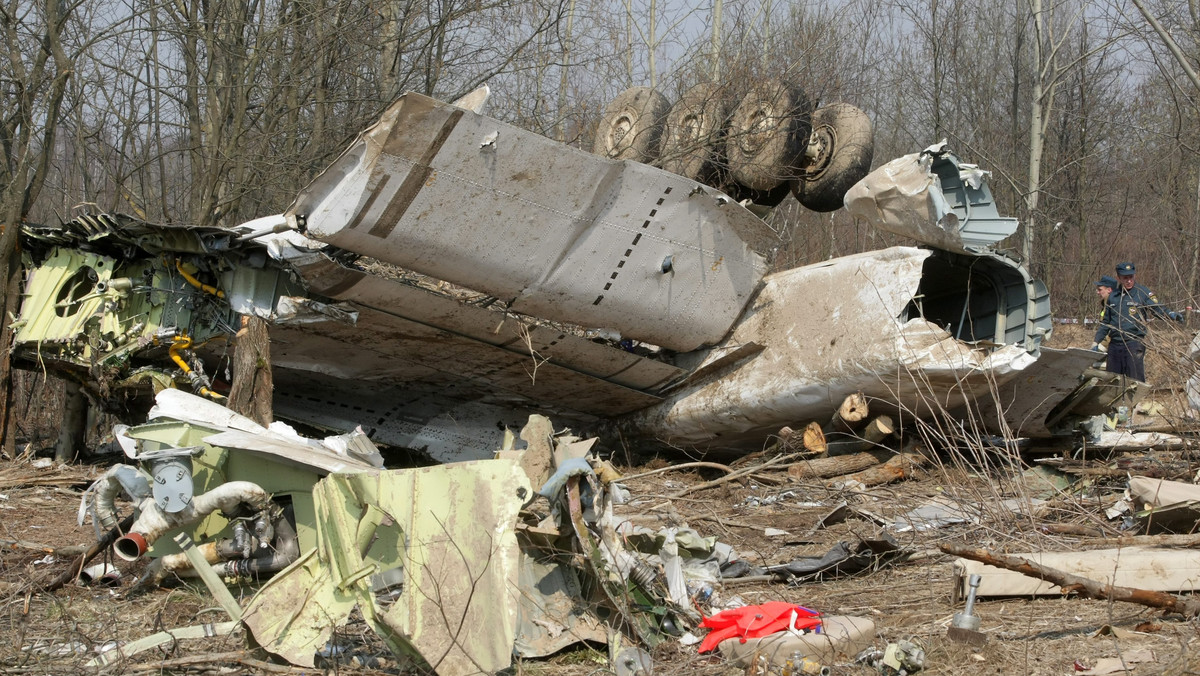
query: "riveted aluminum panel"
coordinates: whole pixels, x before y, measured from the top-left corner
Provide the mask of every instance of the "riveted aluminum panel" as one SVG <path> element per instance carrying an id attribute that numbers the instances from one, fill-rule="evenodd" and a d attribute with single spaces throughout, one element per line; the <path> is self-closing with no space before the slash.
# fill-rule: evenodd
<path id="1" fill-rule="evenodd" d="M 720 341 L 740 314 L 767 269 L 763 255 L 774 243 L 774 235 L 762 221 L 713 189 L 647 165 L 603 159 L 492 119 L 411 93 L 402 97 L 299 197 L 286 216 L 318 240 L 507 300 L 514 311 L 592 328 L 614 329 L 625 336 L 684 352 Z"/>

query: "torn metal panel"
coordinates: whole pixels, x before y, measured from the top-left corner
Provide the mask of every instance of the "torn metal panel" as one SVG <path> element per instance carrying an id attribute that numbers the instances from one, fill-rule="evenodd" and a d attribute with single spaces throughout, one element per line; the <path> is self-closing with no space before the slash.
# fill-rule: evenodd
<path id="1" fill-rule="evenodd" d="M 531 353 L 496 347 L 437 328 L 366 308 L 360 309 L 358 322 L 353 327 L 339 322 L 274 327 L 272 334 L 272 364 L 285 369 L 322 371 L 343 379 L 404 385 L 411 388 L 424 384 L 435 388 L 450 382 L 474 382 L 473 389 L 495 400 L 538 402 L 551 410 L 560 409 L 595 415 L 614 415 L 642 408 L 661 400 L 656 396 L 565 368 Z"/>
<path id="2" fill-rule="evenodd" d="M 528 357 L 533 355 L 572 370 L 634 389 L 652 390 L 682 375 L 685 371 L 664 361 L 647 358 L 606 344 L 594 342 L 580 333 L 504 312 L 471 305 L 417 286 L 371 275 L 363 271 L 344 267 L 322 255 L 297 264 L 297 270 L 313 292 L 447 331 L 462 339 L 471 339 Z"/>
<path id="3" fill-rule="evenodd" d="M 523 550 L 520 555 L 519 576 L 518 617 L 513 654 L 523 657 L 536 657 L 547 656 L 580 641 L 607 642 L 609 628 L 595 617 L 590 606 L 581 602 L 586 597 L 576 569 L 557 562 L 542 562 Z"/>
<path id="4" fill-rule="evenodd" d="M 344 380 L 318 373 L 278 369 L 275 373 L 275 412 L 277 416 L 304 421 L 308 424 L 330 430 L 344 430 L 362 424 L 376 442 L 422 452 L 439 462 L 452 462 L 490 458 L 502 445 L 504 428 L 519 429 L 529 414 L 523 403 L 479 402 L 471 399 L 478 396 L 460 383 L 452 383 L 435 389 L 417 389 L 373 383 L 367 388 L 360 381 Z"/>
<path id="5" fill-rule="evenodd" d="M 311 666 L 316 651 L 356 604 L 393 652 L 425 661 L 440 675 L 492 673 L 510 666 L 516 619 L 517 547 L 514 529 L 517 511 L 532 492 L 522 469 L 511 460 L 494 460 L 417 469 L 328 476 L 314 488 L 319 532 L 316 555 L 301 559 L 264 586 L 250 603 L 243 617 L 262 646 L 295 664 Z M 374 582 L 379 574 L 398 569 L 404 575 L 398 597 L 387 608 L 377 602 Z"/>
<path id="6" fill-rule="evenodd" d="M 1122 396 L 1122 388 L 1111 388 L 1110 378 L 1081 380 L 1080 374 L 1086 372 L 1096 361 L 1096 352 L 1077 348 L 1057 349 L 1042 347 L 1039 353 L 1038 361 L 1019 376 L 996 388 L 995 397 L 980 399 L 974 412 L 985 418 L 990 429 L 1006 431 L 1006 436 L 1021 437 L 1047 437 L 1069 431 L 1074 420 L 1110 410 L 1107 406 L 1096 411 L 1096 401 L 1107 398 L 1105 392 L 1114 400 Z"/>
<path id="7" fill-rule="evenodd" d="M 742 310 L 767 269 L 763 256 L 777 238 L 762 221 L 711 188 L 646 165 L 609 160 L 565 146 L 542 136 L 409 92 L 299 196 L 286 215 L 313 238 L 511 301 L 513 311 L 591 327 L 615 329 L 623 335 L 684 352 L 719 341 Z"/>
<path id="8" fill-rule="evenodd" d="M 872 226 L 944 250 L 966 252 L 979 249 L 999 241 L 1016 231 L 1017 219 L 999 216 L 986 181 L 987 172 L 974 165 L 962 163 L 947 150 L 944 142 L 917 153 L 893 160 L 872 172 L 848 191 L 845 197 L 845 205 L 852 216 L 863 219 Z"/>
<path id="9" fill-rule="evenodd" d="M 1102 584 L 1166 592 L 1193 592 L 1200 587 L 1200 550 L 1141 547 L 1122 548 L 1073 552 L 1045 552 L 1010 554 L 1063 572 L 1095 580 Z M 1058 586 L 1039 579 L 966 559 L 957 559 L 954 563 L 955 591 L 959 599 L 965 596 L 968 580 L 972 574 L 981 575 L 982 579 L 977 593 L 979 597 L 999 596 L 1062 595 Z"/>
<path id="10" fill-rule="evenodd" d="M 937 324 L 906 311 L 921 282 L 924 264 L 935 252 L 905 247 L 894 248 L 848 256 L 767 276 L 760 294 L 721 348 L 709 352 L 709 359 L 720 359 L 722 352 L 750 343 L 762 344 L 764 350 L 721 378 L 681 390 L 660 404 L 620 420 L 622 428 L 633 436 L 655 436 L 672 443 L 701 445 L 714 449 L 756 443 L 785 424 L 827 416 L 849 395 L 858 391 L 900 409 L 904 415 L 924 415 L 958 406 L 968 399 L 986 395 L 1034 363 L 1037 358 L 1021 345 L 970 344 L 958 339 Z"/>

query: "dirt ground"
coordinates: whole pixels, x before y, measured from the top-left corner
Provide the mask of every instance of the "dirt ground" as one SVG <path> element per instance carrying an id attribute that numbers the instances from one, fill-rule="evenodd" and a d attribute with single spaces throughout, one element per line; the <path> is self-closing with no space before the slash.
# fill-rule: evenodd
<path id="1" fill-rule="evenodd" d="M 1200 638 L 1196 621 L 1133 604 L 1080 599 L 1074 596 L 984 599 L 975 606 L 989 641 L 979 649 L 946 638 L 950 618 L 963 607 L 953 599 L 953 558 L 938 551 L 938 544 L 953 543 L 1008 552 L 1069 551 L 1102 547 L 1081 536 L 1043 533 L 1046 524 L 1068 524 L 1116 537 L 1120 521 L 1107 521 L 1101 508 L 1124 490 L 1123 466 L 1158 467 L 1171 478 L 1191 479 L 1200 469 L 1200 456 L 1193 448 L 1123 454 L 1092 460 L 1091 471 L 1071 475 L 1079 481 L 1066 491 L 1047 491 L 1021 474 L 1039 458 L 1073 456 L 1070 444 L 1031 451 L 969 445 L 940 451 L 938 464 L 919 479 L 861 490 L 835 488 L 826 480 L 794 482 L 782 468 L 763 469 L 749 480 L 702 488 L 724 472 L 684 467 L 627 481 L 634 500 L 622 510 L 666 523 L 684 523 L 727 544 L 751 564 L 768 565 L 826 553 L 836 542 L 878 537 L 895 518 L 935 497 L 952 496 L 985 504 L 981 521 L 895 535 L 908 558 L 857 576 L 788 584 L 729 580 L 716 590 L 715 600 L 788 601 L 828 614 L 867 617 L 875 623 L 878 648 L 900 639 L 916 639 L 927 651 L 924 673 L 1066 675 L 1091 666 L 1097 659 L 1150 650 L 1154 660 L 1130 665 L 1132 674 L 1200 674 Z M 85 587 L 71 584 L 51 593 L 36 589 L 65 570 L 72 555 L 96 539 L 92 526 L 75 522 L 81 491 L 105 469 L 103 465 L 38 468 L 32 455 L 0 463 L 0 616 L 9 628 L 0 643 L 0 669 L 5 673 L 80 673 L 83 663 L 114 643 L 131 641 L 164 629 L 225 620 L 203 586 L 179 586 L 136 595 L 128 592 L 142 565 L 114 561 L 124 577 L 119 587 Z M 229 637 L 185 640 L 143 653 L 111 673 L 303 673 L 246 651 L 244 634 Z M 1138 422 L 1193 432 L 1180 392 L 1188 369 L 1178 362 L 1186 344 L 1182 333 L 1154 348 L 1148 360 L 1154 399 L 1165 403 L 1167 414 Z M 513 674 L 568 676 L 610 673 L 603 646 L 581 646 L 545 659 L 519 661 Z M 670 641 L 654 649 L 655 674 L 745 674 L 716 655 L 699 656 L 694 648 Z M 369 666 L 341 661 L 329 666 L 338 673 L 395 673 L 381 647 L 361 622 L 352 621 L 336 638 Z M 1042 497 L 1048 501 L 1035 515 L 1025 516 L 996 507 L 1000 499 Z M 1090 329 L 1069 326 L 1056 331 L 1054 346 L 1090 344 Z M 859 511 L 840 524 L 813 530 L 819 520 L 843 500 Z M 659 458 L 618 469 L 630 477 L 670 464 Z M 845 663 L 829 665 L 833 674 L 873 674 L 879 669 Z M 1129 630 L 1117 637 L 1105 627 Z M 687 497 L 667 497 L 687 490 Z"/>

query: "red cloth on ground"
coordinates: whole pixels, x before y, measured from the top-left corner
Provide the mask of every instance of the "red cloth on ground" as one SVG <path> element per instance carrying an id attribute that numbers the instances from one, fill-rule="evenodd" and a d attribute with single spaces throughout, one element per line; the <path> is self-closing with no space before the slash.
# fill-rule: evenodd
<path id="1" fill-rule="evenodd" d="M 704 619 L 700 626 L 712 629 L 699 645 L 699 652 L 704 653 L 715 649 L 720 642 L 728 638 L 739 637 L 744 643 L 747 638 L 757 638 L 792 628 L 792 613 L 796 612 L 795 628 L 808 630 L 820 627 L 821 621 L 818 613 L 794 604 L 776 601 L 726 610 Z"/>

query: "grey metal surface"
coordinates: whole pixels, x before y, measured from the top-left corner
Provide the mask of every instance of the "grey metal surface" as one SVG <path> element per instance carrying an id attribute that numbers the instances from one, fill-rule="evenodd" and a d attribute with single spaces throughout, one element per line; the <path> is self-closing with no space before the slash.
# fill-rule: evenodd
<path id="1" fill-rule="evenodd" d="M 411 93 L 404 96 L 337 161 L 304 190 L 286 214 L 318 240 L 507 300 L 514 311 L 589 327 L 613 329 L 628 337 L 685 352 L 720 341 L 737 318 L 766 271 L 764 255 L 776 237 L 762 221 L 713 189 L 640 163 L 605 160 L 489 118 Z M 671 271 L 663 272 L 663 260 L 671 256 Z"/>
<path id="2" fill-rule="evenodd" d="M 297 267 L 311 291 L 430 327 L 437 327 L 453 335 L 457 340 L 474 341 L 520 355 L 532 362 L 535 358 L 628 388 L 652 390 L 684 375 L 684 370 L 667 363 L 593 341 L 566 328 L 523 320 L 506 313 L 466 304 L 443 294 L 342 266 L 322 256 Z"/>
<path id="3" fill-rule="evenodd" d="M 975 252 L 999 241 L 1016 231 L 1017 219 L 999 216 L 987 180 L 988 173 L 973 165 L 962 163 L 941 143 L 922 151 L 893 160 L 873 171 L 848 191 L 845 197 L 845 205 L 851 214 L 882 230 L 914 239 L 921 243 L 948 251 Z"/>

